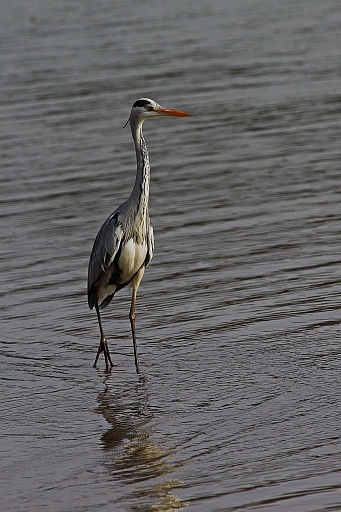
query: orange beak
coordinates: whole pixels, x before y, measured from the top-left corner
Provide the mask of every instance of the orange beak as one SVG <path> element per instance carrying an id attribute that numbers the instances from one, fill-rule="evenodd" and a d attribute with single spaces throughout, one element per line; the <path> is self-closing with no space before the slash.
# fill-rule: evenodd
<path id="1" fill-rule="evenodd" d="M 189 117 L 191 115 L 189 114 L 184 112 L 176 109 L 162 107 L 157 110 L 157 111 L 160 115 L 167 116 L 185 117 Z"/>

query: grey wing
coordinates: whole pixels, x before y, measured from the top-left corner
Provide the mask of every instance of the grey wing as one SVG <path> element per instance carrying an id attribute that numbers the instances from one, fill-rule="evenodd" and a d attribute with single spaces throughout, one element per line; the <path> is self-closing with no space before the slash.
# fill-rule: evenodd
<path id="1" fill-rule="evenodd" d="M 152 259 L 154 250 L 154 239 L 153 228 L 151 224 L 149 224 L 149 228 L 147 234 L 147 253 L 145 261 L 145 266 L 147 267 Z"/>
<path id="2" fill-rule="evenodd" d="M 116 255 L 119 253 L 121 244 L 123 237 L 123 230 L 119 222 L 119 216 L 118 212 L 114 212 L 104 223 L 100 229 L 94 242 L 89 262 L 88 273 L 88 297 L 89 307 L 93 309 L 94 303 L 94 298 L 93 294 L 95 285 L 102 272 L 106 272 L 114 260 Z"/>

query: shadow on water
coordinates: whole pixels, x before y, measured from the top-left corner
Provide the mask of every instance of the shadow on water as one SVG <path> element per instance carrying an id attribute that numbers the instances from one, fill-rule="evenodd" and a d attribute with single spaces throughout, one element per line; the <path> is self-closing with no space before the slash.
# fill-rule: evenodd
<path id="1" fill-rule="evenodd" d="M 148 406 L 149 398 L 146 376 L 140 375 L 138 384 L 132 389 L 127 390 L 127 395 L 122 401 L 122 392 L 110 388 L 109 373 L 104 382 L 105 388 L 98 396 L 99 405 L 97 411 L 101 413 L 110 426 L 108 430 L 101 437 L 102 447 L 106 454 L 105 467 L 110 473 L 114 481 L 125 479 L 128 489 L 131 485 L 131 494 L 127 499 L 131 505 L 131 509 L 142 512 L 157 511 L 172 512 L 188 505 L 173 494 L 174 490 L 183 486 L 182 482 L 176 479 L 167 478 L 174 470 L 177 464 L 170 462 L 175 454 L 174 450 L 166 449 L 153 439 L 155 426 L 158 422 Z"/>

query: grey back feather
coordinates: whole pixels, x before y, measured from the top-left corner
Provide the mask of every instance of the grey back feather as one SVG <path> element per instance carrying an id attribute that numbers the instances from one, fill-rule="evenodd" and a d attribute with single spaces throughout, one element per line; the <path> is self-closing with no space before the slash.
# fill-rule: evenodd
<path id="1" fill-rule="evenodd" d="M 141 238 L 138 242 L 147 244 L 147 253 L 144 265 L 147 266 L 150 262 L 153 256 L 154 248 L 154 242 L 153 229 L 150 223 L 148 211 L 146 213 L 146 231 L 137 229 L 136 226 L 140 225 L 142 221 L 142 217 L 139 211 L 137 211 L 136 203 L 129 198 L 126 202 L 122 203 L 107 219 L 100 228 L 93 245 L 92 252 L 90 257 L 88 273 L 88 297 L 90 309 L 92 308 L 96 299 L 94 295 L 95 290 L 94 286 L 103 272 L 113 274 L 115 273 L 115 259 L 119 257 L 121 247 L 131 238 L 135 235 L 140 234 Z M 117 288 L 119 289 L 129 283 L 125 283 Z"/>

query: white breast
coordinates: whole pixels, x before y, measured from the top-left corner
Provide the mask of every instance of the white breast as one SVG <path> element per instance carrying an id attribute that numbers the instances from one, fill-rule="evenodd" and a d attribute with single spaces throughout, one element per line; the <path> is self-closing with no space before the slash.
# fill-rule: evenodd
<path id="1" fill-rule="evenodd" d="M 147 246 L 145 243 L 137 244 L 131 237 L 122 247 L 120 256 L 118 262 L 119 267 L 121 272 L 120 281 L 123 283 L 128 282 L 135 274 L 140 268 L 144 262 L 147 254 Z"/>

